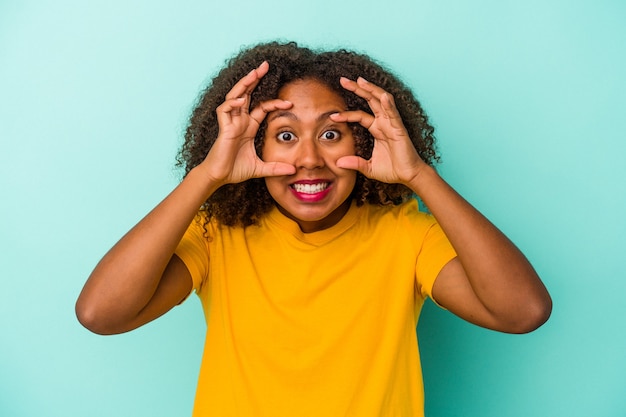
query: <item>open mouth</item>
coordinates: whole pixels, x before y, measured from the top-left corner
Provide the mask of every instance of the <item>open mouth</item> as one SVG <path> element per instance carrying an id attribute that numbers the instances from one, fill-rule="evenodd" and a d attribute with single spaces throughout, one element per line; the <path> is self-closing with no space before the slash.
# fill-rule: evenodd
<path id="1" fill-rule="evenodd" d="M 291 185 L 291 188 L 295 190 L 297 193 L 306 194 L 316 194 L 321 192 L 325 190 L 329 187 L 330 183 L 328 182 L 318 182 L 316 183 L 295 183 Z"/>

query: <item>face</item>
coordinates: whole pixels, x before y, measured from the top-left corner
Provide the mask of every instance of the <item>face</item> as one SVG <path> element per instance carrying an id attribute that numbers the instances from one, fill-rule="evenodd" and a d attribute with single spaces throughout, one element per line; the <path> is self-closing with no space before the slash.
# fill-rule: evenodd
<path id="1" fill-rule="evenodd" d="M 265 179 L 268 190 L 281 212 L 298 223 L 302 231 L 307 233 L 321 230 L 333 226 L 343 217 L 350 207 L 349 197 L 356 183 L 356 171 L 338 168 L 335 163 L 341 156 L 355 155 L 355 142 L 350 128 L 347 123 L 335 123 L 328 117 L 334 113 L 346 110 L 346 104 L 342 98 L 324 84 L 315 80 L 298 80 L 285 85 L 279 92 L 278 98 L 290 101 L 294 105 L 289 109 L 275 111 L 267 115 L 267 124 L 261 158 L 265 161 L 285 162 L 295 166 L 297 172 L 291 176 L 269 177 Z"/>

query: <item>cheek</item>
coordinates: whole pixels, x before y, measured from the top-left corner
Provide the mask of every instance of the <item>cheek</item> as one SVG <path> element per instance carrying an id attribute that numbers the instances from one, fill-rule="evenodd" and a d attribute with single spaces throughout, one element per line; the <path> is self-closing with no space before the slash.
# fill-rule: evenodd
<path id="1" fill-rule="evenodd" d="M 342 148 L 340 152 L 341 156 L 354 155 L 356 154 L 356 143 L 354 138 L 350 137 L 349 139 L 344 142 Z"/>
<path id="2" fill-rule="evenodd" d="M 264 159 L 267 153 L 267 142 L 266 138 L 263 137 L 257 140 L 259 141 L 255 143 L 255 147 L 258 155 L 261 159 Z"/>
<path id="3" fill-rule="evenodd" d="M 356 183 L 357 175 L 356 171 L 350 171 L 350 175 L 349 179 L 350 183 L 350 190 L 351 190 L 355 187 Z"/>
<path id="4" fill-rule="evenodd" d="M 259 148 L 260 148 L 260 158 L 265 161 L 274 160 L 275 156 L 275 147 L 271 145 L 268 141 L 264 139 L 263 142 Z"/>
<path id="5" fill-rule="evenodd" d="M 279 185 L 278 181 L 276 177 L 266 177 L 264 178 L 266 187 L 270 195 L 273 199 L 276 199 L 276 191 L 279 187 Z"/>

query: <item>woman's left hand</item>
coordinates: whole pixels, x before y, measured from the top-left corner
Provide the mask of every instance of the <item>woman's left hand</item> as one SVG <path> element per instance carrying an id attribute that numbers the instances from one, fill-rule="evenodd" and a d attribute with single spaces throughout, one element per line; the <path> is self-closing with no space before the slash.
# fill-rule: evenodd
<path id="1" fill-rule="evenodd" d="M 348 156 L 340 158 L 337 162 L 337 166 L 346 169 L 357 170 L 369 178 L 388 183 L 399 183 L 407 185 L 415 178 L 426 164 L 419 156 L 413 145 L 396 107 L 392 96 L 384 90 L 360 77 L 355 81 L 342 77 L 340 81 L 344 88 L 367 100 L 373 115 L 360 110 L 342 112 L 332 115 L 331 119 L 337 122 L 349 122 L 358 123 L 369 130 L 375 140 L 372 156 L 369 161 L 357 156 Z"/>

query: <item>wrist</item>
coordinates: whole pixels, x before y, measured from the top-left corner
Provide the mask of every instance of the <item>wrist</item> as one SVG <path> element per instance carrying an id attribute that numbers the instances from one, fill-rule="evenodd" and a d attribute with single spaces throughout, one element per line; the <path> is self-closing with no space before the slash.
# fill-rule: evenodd
<path id="1" fill-rule="evenodd" d="M 418 195 L 422 195 L 423 192 L 428 188 L 428 184 L 432 182 L 433 179 L 440 178 L 434 167 L 431 166 L 425 163 L 417 170 L 417 171 L 413 177 L 405 184 L 413 191 Z"/>
<path id="2" fill-rule="evenodd" d="M 190 170 L 183 181 L 192 184 L 203 192 L 205 199 L 211 195 L 219 188 L 224 185 L 224 181 L 215 178 L 203 163 L 201 163 Z"/>

